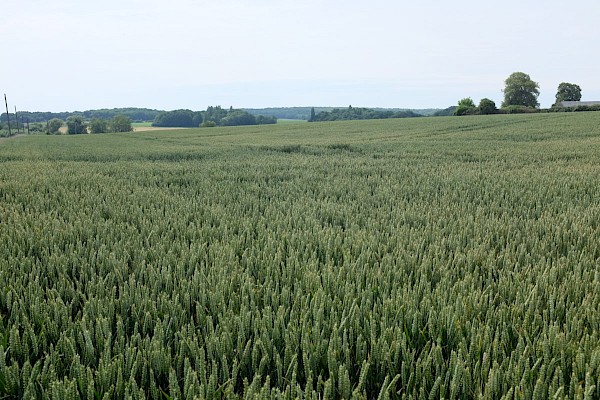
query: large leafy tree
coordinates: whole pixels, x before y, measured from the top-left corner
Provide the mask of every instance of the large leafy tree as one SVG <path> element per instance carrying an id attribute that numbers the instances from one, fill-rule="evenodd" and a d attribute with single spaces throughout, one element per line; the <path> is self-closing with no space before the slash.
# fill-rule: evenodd
<path id="1" fill-rule="evenodd" d="M 582 96 L 581 95 L 581 89 L 579 85 L 570 83 L 563 82 L 559 84 L 558 89 L 556 95 L 556 104 L 560 104 L 560 102 L 565 101 L 580 101 Z"/>
<path id="2" fill-rule="evenodd" d="M 82 117 L 78 115 L 74 115 L 67 118 L 66 122 L 68 131 L 68 134 L 82 134 L 87 133 L 87 126 L 85 122 Z"/>
<path id="3" fill-rule="evenodd" d="M 257 124 L 255 116 L 243 110 L 235 110 L 231 109 L 227 116 L 221 119 L 220 125 L 225 126 L 255 125 Z"/>
<path id="4" fill-rule="evenodd" d="M 190 110 L 186 109 L 180 109 L 166 112 L 162 112 L 157 115 L 154 120 L 151 126 L 166 127 L 198 127 L 201 122 L 202 124 L 202 116 L 200 112 L 194 112 Z"/>
<path id="5" fill-rule="evenodd" d="M 49 120 L 47 124 L 48 134 L 58 134 L 60 129 L 64 124 L 64 122 L 60 119 L 57 118 L 53 118 Z"/>
<path id="6" fill-rule="evenodd" d="M 90 133 L 96 134 L 99 133 L 106 133 L 108 130 L 108 123 L 106 120 L 99 118 L 94 118 L 90 121 L 89 125 L 89 129 Z"/>
<path id="7" fill-rule="evenodd" d="M 531 79 L 529 75 L 522 72 L 514 72 L 505 80 L 504 99 L 501 107 L 515 106 L 536 107 L 540 104 L 536 100 L 540 94 L 539 89 L 539 84 Z"/>
<path id="8" fill-rule="evenodd" d="M 482 98 L 484 99 L 481 99 L 478 107 L 477 108 L 478 113 L 482 115 L 496 114 L 497 110 L 495 103 L 495 102 L 487 98 Z"/>
<path id="9" fill-rule="evenodd" d="M 209 106 L 205 112 L 204 115 L 204 121 L 207 122 L 212 122 L 216 125 L 220 125 L 221 119 L 225 118 L 228 114 L 227 110 L 222 109 L 221 106 Z"/>
<path id="10" fill-rule="evenodd" d="M 476 109 L 476 107 L 473 100 L 469 97 L 461 99 L 458 103 L 458 106 L 455 111 L 455 115 L 460 116 L 474 114 Z"/>
<path id="11" fill-rule="evenodd" d="M 133 131 L 131 120 L 128 116 L 121 114 L 113 117 L 110 122 L 110 128 L 112 132 L 129 132 Z"/>

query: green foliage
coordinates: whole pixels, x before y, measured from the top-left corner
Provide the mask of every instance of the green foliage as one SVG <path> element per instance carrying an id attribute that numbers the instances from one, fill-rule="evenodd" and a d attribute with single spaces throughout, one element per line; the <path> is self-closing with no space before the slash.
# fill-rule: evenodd
<path id="1" fill-rule="evenodd" d="M 403 399 L 600 398 L 600 277 L 598 156 L 600 113 L 560 113 L 552 114 L 474 116 L 470 118 L 422 118 L 227 128 L 130 134 L 63 136 L 31 135 L 3 141 L 0 148 L 0 398 L 67 399 L 215 399 L 275 399 L 308 398 Z"/>
<path id="2" fill-rule="evenodd" d="M 49 120 L 47 125 L 48 127 L 48 133 L 51 134 L 58 134 L 60 129 L 64 124 L 63 120 L 56 118 L 54 118 Z"/>
<path id="3" fill-rule="evenodd" d="M 258 114 L 260 115 L 256 115 L 256 124 L 259 125 L 272 124 L 276 124 L 277 122 L 277 118 L 273 116 L 265 116 Z"/>
<path id="4" fill-rule="evenodd" d="M 502 109 L 511 106 L 521 106 L 535 108 L 539 106 L 537 99 L 540 93 L 539 90 L 539 84 L 531 79 L 529 75 L 522 72 L 514 72 L 505 80 L 504 96 L 504 100 L 502 104 Z"/>
<path id="5" fill-rule="evenodd" d="M 241 110 L 230 110 L 225 117 L 221 119 L 219 125 L 224 126 L 229 126 L 252 125 L 256 125 L 257 123 L 255 116 L 245 111 Z"/>
<path id="6" fill-rule="evenodd" d="M 204 115 L 204 121 L 211 121 L 215 123 L 215 125 L 221 125 L 221 119 L 225 118 L 227 115 L 227 110 L 222 109 L 221 106 L 209 106 L 205 112 Z"/>
<path id="7" fill-rule="evenodd" d="M 103 119 L 97 118 L 93 118 L 89 123 L 89 132 L 93 134 L 104 133 L 108 132 L 109 126 L 107 121 Z"/>
<path id="8" fill-rule="evenodd" d="M 317 114 L 323 111 L 331 112 L 335 107 L 271 107 L 269 108 L 254 109 L 248 108 L 243 109 L 256 116 L 259 115 L 263 115 L 269 117 L 274 117 L 278 119 L 286 119 L 307 121 L 311 119 L 312 110 L 314 109 L 314 114 L 312 118 Z M 405 109 L 383 108 L 374 108 L 378 111 L 390 111 L 394 112 L 401 111 L 411 111 L 418 115 L 427 116 L 431 116 L 441 110 L 437 109 L 415 109 L 409 110 Z"/>
<path id="9" fill-rule="evenodd" d="M 125 115 L 115 115 L 109 122 L 103 119 L 95 118 L 90 121 L 89 125 L 89 129 L 90 133 L 123 132 L 129 132 L 133 131 L 132 123 L 130 118 Z"/>
<path id="10" fill-rule="evenodd" d="M 537 113 L 541 111 L 535 107 L 531 107 L 519 105 L 510 105 L 512 106 L 503 107 L 499 112 L 506 114 L 516 114 L 533 113 Z"/>
<path id="11" fill-rule="evenodd" d="M 278 119 L 308 120 L 310 116 L 311 107 L 270 107 L 259 109 L 245 108 L 244 110 L 256 116 L 261 115 L 268 117 L 274 117 Z M 329 111 L 333 108 L 327 107 L 322 108 L 316 108 L 317 112 L 320 111 Z"/>
<path id="12" fill-rule="evenodd" d="M 273 124 L 277 123 L 277 118 L 272 116 L 254 115 L 245 110 L 235 109 L 232 107 L 227 111 L 218 106 L 209 106 L 204 114 L 205 123 L 201 125 L 202 127 L 221 126 L 235 126 L 252 125 Z"/>
<path id="13" fill-rule="evenodd" d="M 600 104 L 594 104 L 592 105 L 579 105 L 575 107 L 574 106 L 574 111 L 600 111 Z"/>
<path id="14" fill-rule="evenodd" d="M 403 111 L 380 110 L 365 108 L 360 108 L 349 106 L 348 108 L 342 109 L 337 108 L 330 111 L 322 111 L 315 115 L 311 120 L 311 122 L 333 121 L 354 120 L 378 119 L 397 118 L 404 118 L 419 117 L 423 116 L 408 110 Z"/>
<path id="15" fill-rule="evenodd" d="M 581 89 L 579 85 L 575 84 L 563 82 L 559 84 L 556 95 L 556 100 L 555 104 L 559 106 L 562 101 L 580 101 L 582 96 L 581 93 Z"/>
<path id="16" fill-rule="evenodd" d="M 600 111 L 600 104 L 591 104 L 589 105 L 585 104 L 581 104 L 574 107 L 565 107 L 554 105 L 549 109 L 548 109 L 544 111 L 551 112 L 558 112 L 591 111 Z"/>
<path id="17" fill-rule="evenodd" d="M 199 126 L 202 127 L 215 127 L 217 126 L 215 122 L 214 121 L 206 120 Z"/>
<path id="18" fill-rule="evenodd" d="M 457 107 L 455 111 L 455 115 L 459 116 L 470 115 L 474 115 L 477 109 L 473 101 L 469 96 L 468 98 L 464 98 L 459 101 Z"/>
<path id="19" fill-rule="evenodd" d="M 26 132 L 27 130 L 32 134 L 43 134 L 47 133 L 46 123 L 29 123 L 29 124 L 25 126 Z"/>
<path id="20" fill-rule="evenodd" d="M 496 114 L 498 111 L 496 107 L 495 102 L 487 98 L 482 98 L 484 99 L 481 99 L 479 104 L 477 108 L 477 113 L 481 115 L 485 115 Z"/>
<path id="21" fill-rule="evenodd" d="M 111 120 L 109 124 L 111 132 L 119 133 L 120 132 L 129 132 L 133 131 L 132 123 L 130 118 L 125 115 L 115 115 Z"/>
<path id="22" fill-rule="evenodd" d="M 66 122 L 67 128 L 67 134 L 82 134 L 87 133 L 87 126 L 83 118 L 80 116 L 74 115 L 76 116 L 71 116 L 67 118 Z"/>
<path id="23" fill-rule="evenodd" d="M 151 126 L 162 127 L 198 127 L 202 122 L 202 116 L 200 112 L 195 112 L 190 110 L 184 109 L 180 109 L 182 110 L 177 110 L 159 113 L 154 120 Z"/>
<path id="24" fill-rule="evenodd" d="M 80 116 L 86 120 L 96 119 L 94 118 L 109 120 L 115 116 L 121 114 L 126 115 L 135 121 L 152 121 L 160 111 L 142 108 L 117 108 L 115 109 L 111 109 L 89 110 L 81 112 L 77 111 L 73 112 L 60 112 L 56 113 L 48 112 L 36 112 L 22 111 L 18 113 L 31 123 L 36 122 L 44 123 L 54 118 L 65 120 L 70 116 Z M 1 118 L 4 120 L 6 114 L 4 113 Z"/>

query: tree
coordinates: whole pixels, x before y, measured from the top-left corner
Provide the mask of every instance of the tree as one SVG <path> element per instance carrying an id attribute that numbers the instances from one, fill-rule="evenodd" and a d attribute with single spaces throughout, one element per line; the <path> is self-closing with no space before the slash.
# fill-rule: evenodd
<path id="1" fill-rule="evenodd" d="M 60 129 L 64 124 L 64 123 L 61 119 L 55 118 L 53 118 L 48 121 L 47 125 L 48 129 L 48 134 L 58 134 Z"/>
<path id="2" fill-rule="evenodd" d="M 93 134 L 104 133 L 108 132 L 108 123 L 105 119 L 95 118 L 94 118 L 90 121 L 89 126 L 89 132 Z"/>
<path id="3" fill-rule="evenodd" d="M 133 131 L 131 123 L 131 119 L 125 115 L 121 114 L 113 117 L 110 122 L 110 130 L 113 132 L 129 132 Z"/>
<path id="4" fill-rule="evenodd" d="M 502 106 L 503 108 L 513 105 L 537 108 L 539 105 L 537 99 L 540 93 L 539 90 L 539 84 L 531 79 L 529 75 L 522 72 L 514 72 L 505 80 L 504 99 Z"/>
<path id="5" fill-rule="evenodd" d="M 228 113 L 227 111 L 221 108 L 221 106 L 209 106 L 205 112 L 204 115 L 204 121 L 211 121 L 215 123 L 215 125 L 220 125 L 221 119 L 226 117 Z"/>
<path id="6" fill-rule="evenodd" d="M 157 115 L 154 120 L 151 126 L 166 127 L 198 127 L 202 122 L 202 116 L 200 112 L 194 112 L 190 110 L 184 109 L 179 110 L 175 110 L 167 112 L 162 112 Z"/>
<path id="7" fill-rule="evenodd" d="M 581 89 L 579 85 L 575 84 L 563 82 L 559 84 L 558 89 L 556 95 L 556 100 L 555 105 L 559 105 L 563 101 L 580 101 L 582 96 L 581 95 Z"/>
<path id="8" fill-rule="evenodd" d="M 247 112 L 242 110 L 238 110 L 230 109 L 226 117 L 221 119 L 220 125 L 225 126 L 255 125 L 257 124 L 255 116 Z"/>
<path id="9" fill-rule="evenodd" d="M 204 128 L 205 127 L 215 127 L 217 126 L 215 122 L 210 120 L 205 120 L 201 125 L 200 123 L 200 127 Z"/>
<path id="10" fill-rule="evenodd" d="M 475 113 L 476 107 L 473 101 L 470 97 L 469 97 L 461 99 L 458 103 L 458 106 L 455 111 L 455 115 L 460 116 L 467 115 L 471 115 Z"/>
<path id="11" fill-rule="evenodd" d="M 311 112 L 309 122 L 313 122 L 315 118 L 315 116 L 316 116 L 314 107 L 311 107 Z"/>
<path id="12" fill-rule="evenodd" d="M 85 122 L 81 116 L 75 115 L 76 116 L 71 116 L 67 118 L 66 122 L 67 126 L 68 134 L 80 134 L 87 133 L 87 127 L 85 123 Z"/>
<path id="13" fill-rule="evenodd" d="M 269 124 L 276 124 L 277 122 L 277 118 L 273 116 L 265 116 L 258 114 L 260 115 L 256 115 L 256 124 L 260 125 Z"/>
<path id="14" fill-rule="evenodd" d="M 491 100 L 487 98 L 482 98 L 484 99 L 481 99 L 479 104 L 477 108 L 478 113 L 482 115 L 486 115 L 493 114 L 497 113 L 497 109 L 494 101 Z"/>

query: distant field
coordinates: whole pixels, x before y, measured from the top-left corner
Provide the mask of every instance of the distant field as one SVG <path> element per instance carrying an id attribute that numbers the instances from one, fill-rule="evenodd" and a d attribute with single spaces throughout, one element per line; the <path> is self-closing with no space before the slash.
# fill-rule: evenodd
<path id="1" fill-rule="evenodd" d="M 185 129 L 189 129 L 189 128 L 157 127 L 153 127 L 151 122 L 143 122 L 141 123 L 132 123 L 132 127 L 134 128 L 134 132 L 149 131 L 162 130 Z M 280 124 L 294 124 L 307 122 L 308 121 L 301 120 L 283 119 L 279 119 L 278 122 Z"/>
<path id="2" fill-rule="evenodd" d="M 306 120 L 290 119 L 278 119 L 277 122 L 279 124 L 292 124 L 303 123 L 307 122 Z"/>
<path id="3" fill-rule="evenodd" d="M 74 136 L 25 136 L 0 142 L 0 398 L 276 398 L 339 399 L 600 398 L 600 112 L 405 119 L 293 124 Z"/>
<path id="4" fill-rule="evenodd" d="M 152 122 L 148 121 L 146 122 L 134 122 L 131 124 L 134 129 L 137 128 L 147 127 L 151 127 L 152 126 Z"/>
<path id="5" fill-rule="evenodd" d="M 138 122 L 136 123 L 132 123 L 132 125 L 134 132 L 156 131 L 173 130 L 185 129 L 189 129 L 190 128 L 168 127 L 156 127 L 152 126 L 152 122 Z"/>

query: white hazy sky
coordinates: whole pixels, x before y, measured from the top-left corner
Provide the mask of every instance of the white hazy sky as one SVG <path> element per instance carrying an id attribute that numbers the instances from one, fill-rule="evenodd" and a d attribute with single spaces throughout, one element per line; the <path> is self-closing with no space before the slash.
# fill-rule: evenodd
<path id="1" fill-rule="evenodd" d="M 581 85 L 584 100 L 600 100 L 600 0 L 506 0 L 495 2 L 476 0 L 441 1 L 365 0 L 168 0 L 3 0 L 0 9 L 0 92 L 8 94 L 9 104 L 28 111 L 65 111 L 132 106 L 171 110 L 181 108 L 200 110 L 210 105 L 259 108 L 273 106 L 348 106 L 418 108 L 446 108 L 466 96 L 477 101 L 485 96 L 501 104 L 504 81 L 514 71 L 527 72 L 541 87 L 540 103 L 544 108 L 552 105 L 558 84 L 567 81 Z"/>

